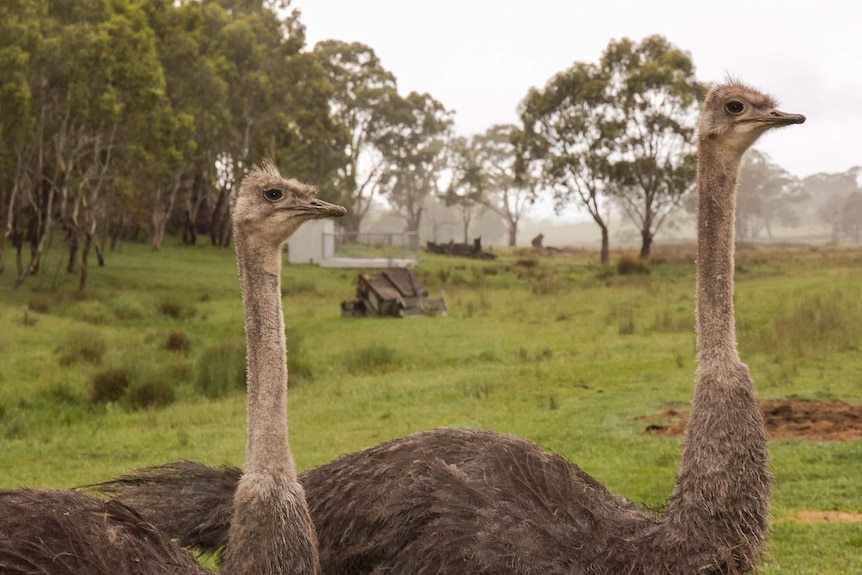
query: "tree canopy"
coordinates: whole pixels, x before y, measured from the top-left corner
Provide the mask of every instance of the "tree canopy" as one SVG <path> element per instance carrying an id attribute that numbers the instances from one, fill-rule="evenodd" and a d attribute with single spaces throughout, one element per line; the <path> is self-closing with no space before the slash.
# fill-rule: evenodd
<path id="1" fill-rule="evenodd" d="M 521 220 L 535 199 L 546 193 L 558 207 L 572 203 L 586 211 L 601 230 L 603 263 L 609 258 L 608 208 L 616 205 L 641 229 L 642 257 L 647 257 L 655 234 L 694 186 L 694 122 L 705 87 L 696 81 L 691 56 L 661 36 L 611 41 L 597 63 L 578 62 L 552 76 L 542 88 L 531 88 L 517 108 L 519 125 L 495 125 L 473 136 L 455 135 L 452 111 L 430 93 L 399 93 L 397 81 L 370 46 L 331 38 L 308 48 L 300 13 L 286 0 L 6 0 L 0 8 L 0 271 L 11 268 L 19 285 L 38 272 L 42 254 L 52 235 L 68 249 L 67 269 L 80 275 L 79 287 L 85 288 L 91 251 L 104 262 L 103 242 L 148 239 L 159 251 L 169 230 L 189 244 L 206 235 L 214 246 L 230 243 L 229 207 L 238 182 L 249 167 L 268 155 L 288 175 L 319 186 L 322 197 L 345 204 L 350 213 L 341 223 L 348 234 L 359 233 L 371 206 L 384 205 L 403 219 L 405 231 L 418 232 L 430 198 L 457 209 L 465 242 L 479 212 L 507 226 L 509 245 L 515 245 Z M 756 233 L 787 211 L 777 205 L 793 195 L 779 168 L 753 155 L 743 178 L 751 195 L 741 201 L 740 235 Z M 818 210 L 837 234 L 859 237 L 852 216 L 841 217 L 825 205 Z M 859 200 L 848 191 L 840 200 L 847 203 L 844 214 L 855 214 Z M 802 184 L 828 184 L 829 174 Z"/>

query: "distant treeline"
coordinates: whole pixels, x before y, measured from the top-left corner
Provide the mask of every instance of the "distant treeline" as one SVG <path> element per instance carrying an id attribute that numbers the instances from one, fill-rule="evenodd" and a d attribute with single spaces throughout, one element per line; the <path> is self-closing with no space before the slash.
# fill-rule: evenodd
<path id="1" fill-rule="evenodd" d="M 649 255 L 652 239 L 669 213 L 685 205 L 694 184 L 694 121 L 705 87 L 696 81 L 690 56 L 660 36 L 610 42 L 598 64 L 576 62 L 516 103 L 520 124 L 493 126 L 466 139 L 453 134 L 452 112 L 428 93 L 399 94 L 395 76 L 383 67 L 371 46 L 329 39 L 307 48 L 301 15 L 285 0 L 5 0 L 0 8 L 0 269 L 14 274 L 18 286 L 38 271 L 41 254 L 50 240 L 63 242 L 69 249 L 68 271 L 80 274 L 81 289 L 86 285 L 89 256 L 122 239 L 150 242 L 159 251 L 168 232 L 187 242 L 226 246 L 230 243 L 229 208 L 232 195 L 245 170 L 268 155 L 289 176 L 318 185 L 323 198 L 347 205 L 350 214 L 341 222 L 347 232 L 357 233 L 372 206 L 380 200 L 403 219 L 405 231 L 420 231 L 433 199 L 443 202 L 467 243 L 480 215 L 493 212 L 507 229 L 509 245 L 514 245 L 520 220 L 538 194 L 548 194 L 559 206 L 572 202 L 587 210 L 602 232 L 604 262 L 608 253 L 607 205 L 620 207 L 641 230 L 643 258 Z M 777 218 L 787 192 L 769 186 L 743 231 L 753 233 Z M 844 205 L 832 218 L 844 222 L 851 210 Z M 847 233 L 847 223 L 839 224 L 836 233 Z"/>

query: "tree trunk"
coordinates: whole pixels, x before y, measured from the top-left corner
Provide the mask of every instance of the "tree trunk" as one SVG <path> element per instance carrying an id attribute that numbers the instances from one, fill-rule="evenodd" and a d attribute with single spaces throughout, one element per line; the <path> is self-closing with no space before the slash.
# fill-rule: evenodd
<path id="1" fill-rule="evenodd" d="M 211 245 L 216 246 L 220 245 L 221 233 L 223 223 L 222 211 L 223 213 L 228 191 L 226 188 L 222 187 L 219 192 L 212 213 L 210 223 L 210 233 Z"/>
<path id="2" fill-rule="evenodd" d="M 71 274 L 76 272 L 77 257 L 79 245 L 76 230 L 70 226 L 66 228 L 65 243 L 68 245 L 69 253 L 67 264 L 67 273 Z"/>
<path id="3" fill-rule="evenodd" d="M 649 258 L 651 251 L 651 247 L 653 240 L 653 235 L 649 229 L 645 229 L 641 231 L 642 239 L 642 244 L 639 256 L 640 260 L 645 260 Z"/>
<path id="4" fill-rule="evenodd" d="M 92 244 L 92 235 L 89 233 L 85 234 L 84 246 L 81 252 L 81 257 L 80 276 L 78 289 L 81 293 L 85 290 L 88 277 L 88 257 Z"/>
<path id="5" fill-rule="evenodd" d="M 602 223 L 603 224 L 599 224 L 601 229 L 601 250 L 600 254 L 601 264 L 606 267 L 609 263 L 609 236 L 608 227 Z"/>
<path id="6" fill-rule="evenodd" d="M 338 221 L 341 228 L 345 242 L 349 242 L 352 243 L 356 241 L 361 228 L 361 218 L 351 212 L 349 212 Z"/>
<path id="7" fill-rule="evenodd" d="M 508 247 L 516 247 L 516 241 L 518 229 L 518 222 L 510 222 L 508 229 Z"/>
<path id="8" fill-rule="evenodd" d="M 24 268 L 23 265 L 23 235 L 18 230 L 12 237 L 12 244 L 15 249 L 16 255 L 16 267 L 17 277 L 20 277 L 23 273 Z"/>
<path id="9" fill-rule="evenodd" d="M 34 234 L 31 241 L 32 252 L 30 261 L 26 267 L 21 268 L 19 263 L 20 272 L 14 284 L 14 288 L 18 288 L 25 282 L 27 277 L 34 274 L 38 271 L 41 256 L 51 232 L 54 194 L 54 190 L 49 188 L 47 192 L 46 207 L 43 220 L 43 225 L 41 230 L 34 230 Z"/>
<path id="10" fill-rule="evenodd" d="M 160 251 L 163 243 L 168 219 L 166 215 L 164 214 L 158 208 L 152 215 L 153 232 L 152 247 L 152 251 Z"/>

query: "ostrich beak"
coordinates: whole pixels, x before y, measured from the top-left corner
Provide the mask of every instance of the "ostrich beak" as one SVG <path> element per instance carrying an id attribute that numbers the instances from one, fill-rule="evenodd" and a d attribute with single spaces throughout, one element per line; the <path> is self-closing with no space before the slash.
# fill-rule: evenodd
<path id="1" fill-rule="evenodd" d="M 305 204 L 301 208 L 304 212 L 316 219 L 320 218 L 335 217 L 340 217 L 346 214 L 347 210 L 345 207 L 327 202 L 317 198 L 312 198 Z"/>
<path id="2" fill-rule="evenodd" d="M 775 109 L 772 109 L 759 118 L 760 121 L 775 127 L 796 124 L 803 124 L 806 120 L 806 116 L 799 114 L 792 114 L 783 112 Z"/>

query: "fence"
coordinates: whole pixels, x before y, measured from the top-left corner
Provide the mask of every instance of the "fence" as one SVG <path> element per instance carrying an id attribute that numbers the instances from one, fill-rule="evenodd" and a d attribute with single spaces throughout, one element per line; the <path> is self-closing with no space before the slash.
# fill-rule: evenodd
<path id="1" fill-rule="evenodd" d="M 326 254 L 332 253 L 332 258 L 341 259 L 402 261 L 417 260 L 419 249 L 419 241 L 418 234 L 414 232 L 390 233 L 341 233 L 324 233 L 323 240 Z"/>

